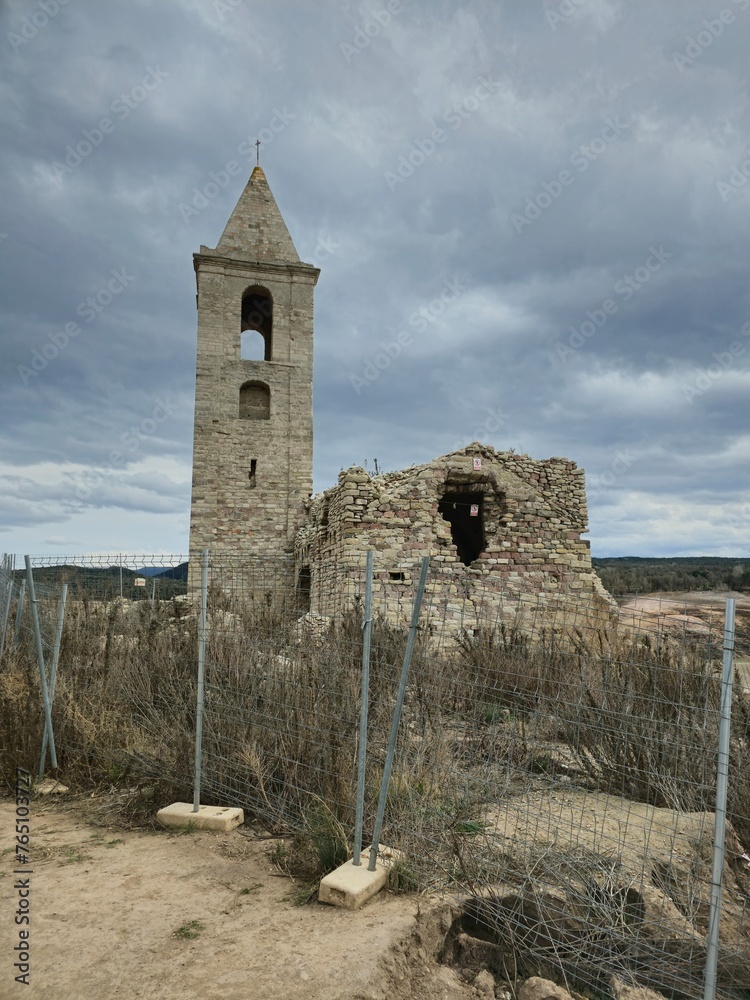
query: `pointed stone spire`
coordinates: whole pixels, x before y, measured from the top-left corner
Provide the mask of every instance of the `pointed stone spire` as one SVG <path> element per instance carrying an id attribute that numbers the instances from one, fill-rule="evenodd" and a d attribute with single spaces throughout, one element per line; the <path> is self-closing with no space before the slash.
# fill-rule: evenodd
<path id="1" fill-rule="evenodd" d="M 217 252 L 230 257 L 237 256 L 253 260 L 280 263 L 299 263 L 300 259 L 271 191 L 263 170 L 260 166 L 255 166 L 249 180 L 233 211 L 216 248 Z"/>

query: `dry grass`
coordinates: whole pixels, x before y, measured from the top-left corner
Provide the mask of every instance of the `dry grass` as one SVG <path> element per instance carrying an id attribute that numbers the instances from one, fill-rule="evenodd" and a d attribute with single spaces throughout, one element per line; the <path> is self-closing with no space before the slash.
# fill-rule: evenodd
<path id="1" fill-rule="evenodd" d="M 482 802 L 521 781 L 555 779 L 573 760 L 580 780 L 613 794 L 685 810 L 712 809 L 718 729 L 719 681 L 712 652 L 662 637 L 634 636 L 603 629 L 599 622 L 574 629 L 535 624 L 533 638 L 518 619 L 462 637 L 457 647 L 441 653 L 422 635 L 416 644 L 387 815 L 391 829 L 435 838 L 451 852 L 455 830 L 478 814 Z M 210 598 L 203 750 L 203 800 L 240 804 L 281 828 L 303 829 L 311 801 L 323 802 L 345 830 L 353 828 L 362 620 L 358 607 L 312 634 L 301 632 L 295 611 L 267 594 L 240 605 L 214 589 Z M 198 633 L 195 612 L 187 601 L 131 602 L 72 601 L 67 615 L 53 715 L 60 770 L 66 782 L 77 787 L 159 781 L 159 795 L 189 797 L 192 785 Z M 36 770 L 42 735 L 39 683 L 32 651 L 22 646 L 5 657 L 0 668 L 0 781 L 12 787 L 16 765 Z M 405 640 L 405 631 L 376 618 L 372 634 L 366 833 L 371 826 Z M 750 843 L 750 772 L 740 763 L 747 750 L 750 715 L 739 696 L 734 705 L 730 802 L 734 827 Z"/>
<path id="2" fill-rule="evenodd" d="M 691 645 L 662 635 L 640 635 L 610 631 L 543 631 L 534 643 L 516 626 L 463 639 L 461 657 L 465 671 L 456 679 L 457 688 L 475 692 L 486 720 L 502 717 L 502 711 L 520 717 L 525 750 L 530 750 L 527 727 L 535 718 L 548 720 L 547 735 L 569 747 L 588 782 L 606 792 L 634 800 L 691 812 L 714 808 L 721 690 L 720 662 L 711 647 Z M 745 765 L 750 733 L 750 705 L 737 689 L 733 697 L 730 754 L 730 811 L 741 838 L 750 844 L 750 772 Z M 527 767 L 540 757 L 532 752 L 527 755 Z"/>
<path id="3" fill-rule="evenodd" d="M 390 883 L 400 889 L 449 889 L 485 900 L 473 921 L 512 946 L 501 949 L 503 969 L 562 976 L 575 986 L 602 989 L 612 969 L 677 996 L 698 969 L 704 953 L 685 940 L 640 946 L 635 896 L 610 859 L 592 855 L 534 857 L 529 844 L 512 843 L 499 868 L 497 835 L 485 827 L 489 804 L 534 787 L 550 790 L 575 783 L 634 800 L 681 810 L 713 809 L 720 691 L 716 651 L 661 636 L 637 636 L 604 628 L 599 620 L 574 628 L 536 621 L 532 630 L 519 618 L 476 631 L 443 650 L 422 634 L 416 643 L 386 814 L 386 840 L 404 852 Z M 291 834 L 276 863 L 297 880 L 299 902 L 311 898 L 314 879 L 346 858 L 353 829 L 362 629 L 359 607 L 307 633 L 294 610 L 267 594 L 240 605 L 215 588 L 209 606 L 203 749 L 203 802 L 241 805 L 275 831 Z M 133 604 L 117 600 L 71 602 L 66 621 L 53 714 L 60 774 L 73 788 L 129 787 L 124 799 L 131 818 L 144 818 L 165 802 L 192 795 L 198 633 L 196 612 L 185 600 Z M 17 765 L 35 771 L 43 735 L 39 681 L 32 649 L 22 644 L 0 662 L 0 781 L 12 788 Z M 405 642 L 405 631 L 378 618 L 373 622 L 365 838 L 371 831 Z M 744 699 L 734 698 L 730 766 L 730 819 L 741 841 L 750 845 L 750 770 L 746 769 L 750 715 Z M 681 887 L 670 868 L 644 874 L 657 881 L 684 913 L 705 919 L 701 878 Z M 485 901 L 499 879 L 510 887 L 501 906 Z M 557 900 L 562 908 L 562 926 L 553 912 Z M 681 980 L 669 977 L 679 963 Z"/>

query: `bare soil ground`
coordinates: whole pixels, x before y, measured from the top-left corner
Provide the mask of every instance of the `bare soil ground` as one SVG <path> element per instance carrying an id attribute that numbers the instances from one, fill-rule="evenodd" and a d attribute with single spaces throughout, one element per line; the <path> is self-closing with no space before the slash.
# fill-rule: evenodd
<path id="1" fill-rule="evenodd" d="M 733 597 L 735 604 L 735 621 L 736 633 L 735 656 L 736 676 L 744 691 L 750 695 L 750 594 L 730 591 L 664 593 L 620 598 L 621 622 L 625 627 L 641 631 L 665 631 L 676 638 L 683 637 L 702 642 L 709 638 L 721 649 L 723 638 L 726 600 Z"/>
<path id="2" fill-rule="evenodd" d="M 451 909 L 441 901 L 382 893 L 356 914 L 317 904 L 294 905 L 295 884 L 279 873 L 268 857 L 273 841 L 255 839 L 246 828 L 223 834 L 136 830 L 103 823 L 89 800 L 32 800 L 30 988 L 14 982 L 13 946 L 18 943 L 13 867 L 14 802 L 0 798 L 0 998 L 43 997 L 47 1000 L 164 1000 L 179 997 L 216 1000 L 241 997 L 250 1000 L 378 1000 L 407 997 L 455 1000 L 479 995 L 451 969 L 438 963 L 433 955 L 450 923 Z"/>
<path id="3" fill-rule="evenodd" d="M 677 593 L 659 593 L 634 597 L 619 598 L 623 624 L 654 628 L 659 627 L 674 634 L 701 637 L 711 634 L 720 636 L 723 632 L 725 607 L 727 598 L 735 599 L 736 626 L 738 633 L 748 633 L 750 629 L 750 594 L 714 591 L 709 592 L 698 591 Z"/>

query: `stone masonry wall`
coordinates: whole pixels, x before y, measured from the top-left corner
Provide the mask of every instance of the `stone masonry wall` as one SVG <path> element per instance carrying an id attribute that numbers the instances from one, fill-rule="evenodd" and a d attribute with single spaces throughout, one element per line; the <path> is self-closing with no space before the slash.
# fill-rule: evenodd
<path id="1" fill-rule="evenodd" d="M 287 271 L 281 276 L 256 267 L 251 275 L 232 262 L 203 260 L 200 273 L 199 330 L 194 437 L 194 473 L 191 524 L 191 551 L 209 547 L 216 556 L 252 557 L 263 561 L 293 550 L 294 537 L 312 488 L 312 276 Z M 241 361 L 239 313 L 243 291 L 252 283 L 260 283 L 272 293 L 274 304 L 273 361 Z M 239 416 L 240 387 L 252 379 L 270 386 L 270 419 L 244 419 Z M 255 460 L 255 476 L 250 479 L 251 461 Z"/>
<path id="2" fill-rule="evenodd" d="M 377 606 L 387 607 L 389 617 L 403 622 L 409 618 L 411 597 L 423 555 L 431 556 L 429 602 L 457 626 L 467 626 L 467 618 L 485 616 L 491 603 L 507 598 L 515 606 L 526 599 L 535 605 L 541 595 L 552 604 L 589 601 L 596 596 L 608 605 L 610 600 L 592 568 L 588 541 L 580 537 L 587 528 L 587 512 L 583 471 L 565 458 L 540 461 L 476 444 L 412 469 L 372 477 L 358 466 L 341 472 L 338 485 L 312 500 L 308 520 L 297 536 L 296 557 L 297 567 L 309 567 L 311 575 L 311 612 L 329 615 L 339 610 L 344 594 L 361 593 L 366 551 L 374 550 L 374 593 Z M 481 494 L 486 545 L 480 555 L 468 566 L 460 560 L 449 523 L 437 509 L 441 496 L 458 492 Z"/>

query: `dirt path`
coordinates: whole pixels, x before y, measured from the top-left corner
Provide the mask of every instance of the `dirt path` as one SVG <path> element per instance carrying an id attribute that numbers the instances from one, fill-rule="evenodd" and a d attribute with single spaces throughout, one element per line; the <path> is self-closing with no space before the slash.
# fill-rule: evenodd
<path id="1" fill-rule="evenodd" d="M 18 901 L 13 872 L 14 803 L 0 798 L 0 998 L 42 997 L 46 1000 L 164 1000 L 179 997 L 215 1000 L 240 997 L 244 1000 L 378 1000 L 405 997 L 457 1000 L 478 995 L 450 969 L 435 963 L 424 927 L 424 912 L 432 909 L 432 927 L 444 919 L 445 905 L 413 897 L 382 894 L 357 914 L 319 905 L 295 906 L 289 898 L 295 886 L 275 870 L 268 856 L 269 842 L 250 838 L 238 830 L 230 834 L 148 832 L 107 828 L 79 819 L 80 811 L 49 799 L 32 800 L 30 989 L 14 982 L 13 949 L 19 937 L 13 914 Z"/>

